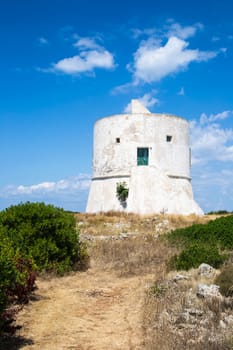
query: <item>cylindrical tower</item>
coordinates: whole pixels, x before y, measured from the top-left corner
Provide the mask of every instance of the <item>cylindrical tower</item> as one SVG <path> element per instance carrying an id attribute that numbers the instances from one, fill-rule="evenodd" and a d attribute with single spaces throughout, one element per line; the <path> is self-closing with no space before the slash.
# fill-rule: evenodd
<path id="1" fill-rule="evenodd" d="M 87 212 L 95 212 L 115 210 L 121 210 L 143 214 L 149 214 L 163 212 L 187 214 L 192 213 L 201 214 L 201 210 L 193 199 L 192 189 L 190 181 L 190 174 L 191 154 L 189 144 L 189 122 L 182 118 L 165 114 L 152 114 L 137 101 L 133 100 L 131 105 L 132 113 L 112 116 L 100 119 L 95 123 L 94 132 L 93 177 L 87 205 Z M 129 190 L 128 200 L 123 203 L 118 200 L 116 193 L 116 188 L 118 183 L 124 183 Z"/>

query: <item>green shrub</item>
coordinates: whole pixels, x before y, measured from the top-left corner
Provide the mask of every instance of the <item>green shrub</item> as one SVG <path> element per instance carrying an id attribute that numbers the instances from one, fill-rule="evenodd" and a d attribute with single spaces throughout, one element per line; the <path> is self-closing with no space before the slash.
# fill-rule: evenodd
<path id="1" fill-rule="evenodd" d="M 120 202 L 124 202 L 126 201 L 128 197 L 129 189 L 128 190 L 126 182 L 121 182 L 117 183 L 116 191 L 117 197 Z"/>
<path id="2" fill-rule="evenodd" d="M 221 251 L 233 250 L 233 214 L 228 216 L 219 218 L 209 222 L 206 224 L 196 224 L 186 228 L 176 230 L 169 233 L 167 237 L 170 243 L 177 246 L 182 249 L 181 253 L 170 260 L 169 265 L 171 268 L 182 269 L 186 270 L 192 267 L 196 267 L 201 263 L 208 263 L 214 267 L 218 267 L 227 259 L 228 255 L 226 254 L 221 254 Z"/>
<path id="3" fill-rule="evenodd" d="M 209 222 L 206 224 L 196 224 L 186 228 L 176 230 L 172 232 L 168 235 L 168 239 L 173 243 L 179 243 L 182 245 L 189 245 L 190 243 L 201 242 L 209 245 L 209 242 L 213 242 L 217 244 L 222 249 L 233 249 L 233 215 L 228 216 L 219 218 Z"/>
<path id="4" fill-rule="evenodd" d="M 233 265 L 228 265 L 230 266 L 225 267 L 218 277 L 216 278 L 215 283 L 220 286 L 220 291 L 222 295 L 227 296 L 233 296 Z"/>
<path id="5" fill-rule="evenodd" d="M 196 268 L 202 263 L 206 263 L 216 268 L 217 268 L 223 263 L 225 259 L 225 255 L 219 254 L 218 248 L 214 245 L 211 246 L 203 244 L 199 244 L 195 243 L 197 244 L 192 244 L 181 252 L 180 254 L 172 257 L 169 263 L 169 267 L 172 269 L 181 270 L 188 270 L 191 268 Z"/>
<path id="6" fill-rule="evenodd" d="M 0 227 L 0 311 L 1 315 L 6 306 L 7 300 L 7 292 L 9 287 L 14 285 L 18 279 L 17 272 L 16 268 L 14 264 L 14 258 L 15 254 L 14 249 L 13 249 L 9 239 L 5 237 L 4 232 L 2 227 Z"/>
<path id="7" fill-rule="evenodd" d="M 53 270 L 60 274 L 73 268 L 77 267 L 81 268 L 86 267 L 88 260 L 87 252 L 84 246 L 80 243 L 78 233 L 76 230 L 76 221 L 73 215 L 51 205 L 46 205 L 43 203 L 28 203 L 12 206 L 0 213 L 0 332 L 13 321 L 17 308 L 15 308 L 15 303 L 24 303 L 28 301 L 30 294 L 34 288 L 36 276 L 36 270 Z"/>
<path id="8" fill-rule="evenodd" d="M 211 211 L 206 214 L 209 215 L 221 215 L 233 213 L 226 210 L 219 210 L 217 211 Z"/>
<path id="9" fill-rule="evenodd" d="M 8 328 L 13 320 L 16 312 L 15 303 L 23 303 L 27 302 L 35 284 L 36 274 L 32 263 L 29 258 L 22 257 L 19 251 L 15 250 L 10 240 L 7 236 L 4 228 L 0 225 L 0 333 L 8 324 Z"/>
<path id="10" fill-rule="evenodd" d="M 76 222 L 73 215 L 51 205 L 46 205 L 43 203 L 31 203 L 27 202 L 12 206 L 0 213 L 0 223 L 4 228 L 8 238 L 12 243 L 14 250 L 18 250 L 24 256 L 31 258 L 36 267 L 39 271 L 46 270 L 54 270 L 62 273 L 72 268 L 78 264 L 82 264 L 86 257 L 86 252 L 81 245 L 76 227 Z"/>

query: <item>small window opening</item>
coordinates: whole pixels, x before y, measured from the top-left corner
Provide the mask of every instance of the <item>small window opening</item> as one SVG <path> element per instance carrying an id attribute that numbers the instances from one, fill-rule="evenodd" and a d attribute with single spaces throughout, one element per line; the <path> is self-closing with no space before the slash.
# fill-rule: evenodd
<path id="1" fill-rule="evenodd" d="M 169 142 L 173 141 L 172 140 L 172 136 L 171 135 L 167 135 L 166 137 L 166 141 Z"/>
<path id="2" fill-rule="evenodd" d="M 138 148 L 137 151 L 137 164 L 138 166 L 143 165 L 148 165 L 149 155 L 149 148 Z"/>
<path id="3" fill-rule="evenodd" d="M 116 143 L 120 143 L 120 138 L 118 136 L 116 139 Z"/>

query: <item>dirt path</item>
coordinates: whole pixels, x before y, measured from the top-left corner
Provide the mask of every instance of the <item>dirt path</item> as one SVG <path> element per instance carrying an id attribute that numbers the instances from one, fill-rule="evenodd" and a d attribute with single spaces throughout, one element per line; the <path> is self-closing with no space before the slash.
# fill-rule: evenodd
<path id="1" fill-rule="evenodd" d="M 149 275 L 142 277 L 117 277 L 114 272 L 105 272 L 91 269 L 86 272 L 73 274 L 62 278 L 54 278 L 49 281 L 39 280 L 37 284 L 39 288 L 37 292 L 39 300 L 32 302 L 22 310 L 17 319 L 19 324 L 24 325 L 20 331 L 18 335 L 31 340 L 32 344 L 19 347 L 23 349 L 32 349 L 55 350 L 65 349 L 88 350 L 143 349 L 142 339 L 141 318 L 141 309 L 146 282 L 153 277 Z"/>

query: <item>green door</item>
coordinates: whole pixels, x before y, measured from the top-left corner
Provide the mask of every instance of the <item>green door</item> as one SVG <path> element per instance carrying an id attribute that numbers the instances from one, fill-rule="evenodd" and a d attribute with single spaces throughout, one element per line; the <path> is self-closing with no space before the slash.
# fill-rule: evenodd
<path id="1" fill-rule="evenodd" d="M 138 148 L 137 151 L 137 164 L 138 166 L 143 165 L 148 165 L 149 153 L 149 149 L 147 148 Z"/>

